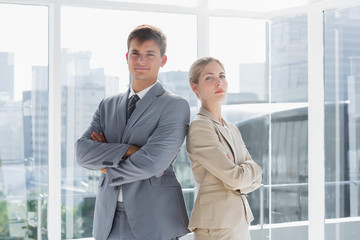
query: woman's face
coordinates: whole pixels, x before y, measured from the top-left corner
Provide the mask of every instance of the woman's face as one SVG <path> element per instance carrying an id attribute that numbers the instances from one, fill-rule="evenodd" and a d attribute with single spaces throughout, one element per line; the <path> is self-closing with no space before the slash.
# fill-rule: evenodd
<path id="1" fill-rule="evenodd" d="M 220 103 L 225 100 L 227 92 L 228 84 L 226 78 L 225 73 L 221 66 L 215 61 L 207 64 L 203 69 L 200 74 L 200 76 L 197 84 L 193 82 L 191 85 L 193 90 L 199 97 L 202 102 L 211 103 Z"/>

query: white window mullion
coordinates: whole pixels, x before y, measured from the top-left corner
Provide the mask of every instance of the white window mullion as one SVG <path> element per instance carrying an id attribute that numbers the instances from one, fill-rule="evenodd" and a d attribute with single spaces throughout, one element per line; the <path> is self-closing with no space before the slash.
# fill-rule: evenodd
<path id="1" fill-rule="evenodd" d="M 321 8 L 316 8 L 308 11 L 308 101 L 309 103 L 308 112 L 308 176 L 309 189 L 308 207 L 309 225 L 308 240 L 325 240 L 325 206 L 325 175 L 324 134 L 324 62 L 323 58 L 324 54 L 323 29 L 323 13 Z"/>
<path id="2" fill-rule="evenodd" d="M 61 62 L 60 37 L 60 14 L 61 6 L 58 4 L 50 4 L 49 7 L 49 164 L 49 179 L 48 212 L 47 222 L 48 230 L 48 238 L 54 240 L 61 240 L 61 89 L 60 66 Z"/>
<path id="3" fill-rule="evenodd" d="M 210 25 L 208 1 L 209 0 L 199 0 L 198 10 L 197 15 L 197 46 L 198 58 L 202 57 L 209 56 L 209 45 L 210 45 L 209 41 L 210 31 L 209 33 Z"/>

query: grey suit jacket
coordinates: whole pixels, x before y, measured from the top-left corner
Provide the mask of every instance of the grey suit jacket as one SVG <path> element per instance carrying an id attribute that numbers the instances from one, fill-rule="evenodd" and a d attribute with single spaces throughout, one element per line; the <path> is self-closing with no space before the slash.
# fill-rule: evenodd
<path id="1" fill-rule="evenodd" d="M 107 174 L 101 174 L 98 186 L 98 194 L 96 199 L 93 234 L 97 240 L 105 240 L 110 233 L 119 193 L 119 186 L 122 186 L 124 204 L 130 226 L 136 238 L 140 240 L 154 239 L 159 240 L 166 240 L 185 235 L 188 231 L 188 220 L 181 187 L 174 173 L 172 165 L 184 140 L 188 129 L 190 114 L 189 106 L 186 100 L 164 89 L 158 81 L 137 104 L 136 108 L 126 124 L 126 111 L 129 91 L 115 96 L 103 99 L 95 113 L 90 126 L 80 139 L 75 143 L 77 160 L 80 165 L 88 169 L 97 170 L 107 167 Z M 104 133 L 108 143 L 103 143 L 92 141 L 90 135 L 93 131 Z M 131 144 L 142 148 L 123 161 L 122 157 Z"/>

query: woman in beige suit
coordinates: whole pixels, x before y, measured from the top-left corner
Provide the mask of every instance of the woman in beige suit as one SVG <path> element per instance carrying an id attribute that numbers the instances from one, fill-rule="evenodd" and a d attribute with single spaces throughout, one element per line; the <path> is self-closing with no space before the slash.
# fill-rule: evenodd
<path id="1" fill-rule="evenodd" d="M 187 138 L 187 149 L 191 163 L 198 193 L 193 211 L 190 220 L 189 229 L 194 232 L 195 240 L 246 240 L 250 239 L 248 224 L 254 219 L 245 195 L 260 187 L 262 178 L 262 171 L 259 165 L 252 159 L 236 126 L 228 122 L 221 117 L 221 102 L 225 100 L 228 86 L 223 65 L 219 60 L 208 57 L 199 59 L 191 65 L 189 73 L 190 86 L 201 102 L 200 111 L 190 125 Z"/>

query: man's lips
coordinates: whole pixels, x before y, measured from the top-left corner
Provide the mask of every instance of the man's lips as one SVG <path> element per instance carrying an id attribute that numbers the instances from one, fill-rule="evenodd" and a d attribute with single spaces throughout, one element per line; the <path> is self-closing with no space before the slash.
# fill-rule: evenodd
<path id="1" fill-rule="evenodd" d="M 135 67 L 136 70 L 148 70 L 150 68 L 146 67 Z"/>

